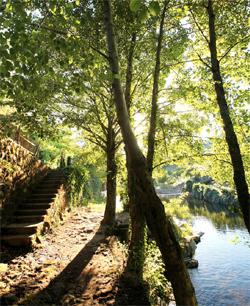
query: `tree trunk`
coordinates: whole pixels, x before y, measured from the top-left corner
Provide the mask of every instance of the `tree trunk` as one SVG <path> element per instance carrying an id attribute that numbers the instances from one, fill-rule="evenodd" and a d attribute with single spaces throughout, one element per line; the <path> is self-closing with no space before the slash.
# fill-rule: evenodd
<path id="1" fill-rule="evenodd" d="M 169 1 L 165 1 L 162 13 L 159 32 L 158 36 L 156 53 L 155 64 L 153 83 L 152 97 L 151 104 L 150 125 L 148 135 L 148 142 L 147 159 L 148 169 L 150 174 L 152 175 L 153 168 L 153 164 L 155 149 L 155 140 L 156 128 L 157 116 L 158 104 L 157 106 L 158 98 L 159 79 L 160 71 L 161 55 L 163 36 L 164 28 L 164 24 L 167 7 Z"/>
<path id="2" fill-rule="evenodd" d="M 103 0 L 104 16 L 104 20 L 106 29 L 110 68 L 113 75 L 113 81 L 112 83 L 117 115 L 126 149 L 128 153 L 130 161 L 130 165 L 136 178 L 137 188 L 138 191 L 137 198 L 140 202 L 145 215 L 147 224 L 160 249 L 166 269 L 166 274 L 172 285 L 177 305 L 197 305 L 194 289 L 193 287 L 183 259 L 182 252 L 174 234 L 171 224 L 165 214 L 164 207 L 156 193 L 150 176 L 147 169 L 146 160 L 141 151 L 137 143 L 135 136 L 132 131 L 120 80 L 118 55 L 113 25 L 110 0 Z"/>
<path id="3" fill-rule="evenodd" d="M 221 117 L 223 122 L 223 126 L 230 155 L 233 168 L 234 177 L 234 181 L 236 188 L 239 202 L 243 216 L 245 224 L 250 234 L 250 200 L 248 188 L 245 175 L 244 167 L 239 145 L 237 138 L 230 115 L 229 109 L 227 103 L 224 89 L 223 82 L 220 70 L 220 65 L 218 60 L 217 51 L 216 41 L 215 20 L 215 15 L 213 9 L 212 0 L 208 0 L 208 4 L 207 8 L 209 20 L 209 35 L 210 39 L 209 46 L 211 57 L 211 62 L 214 84 L 216 95 Z"/>
<path id="4" fill-rule="evenodd" d="M 134 52 L 136 40 L 136 32 L 132 33 L 132 34 L 129 51 L 127 61 L 126 77 L 125 92 L 125 99 L 128 111 L 129 114 L 129 112 L 131 104 L 131 90 L 133 71 L 133 62 Z"/>
<path id="5" fill-rule="evenodd" d="M 106 170 L 107 168 L 106 187 L 107 191 L 106 204 L 104 216 L 102 223 L 102 224 L 109 225 L 113 225 L 115 221 L 116 203 L 116 183 L 117 167 L 115 157 L 115 151 L 116 153 L 115 144 L 115 134 L 112 126 L 109 124 L 108 130 L 107 141 L 107 149 L 106 153 L 107 157 L 107 163 Z"/>
<path id="6" fill-rule="evenodd" d="M 145 218 L 141 207 L 137 197 L 136 181 L 134 173 L 130 163 L 129 156 L 128 152 L 126 150 L 127 179 L 128 185 L 128 191 L 129 201 L 128 206 L 130 215 L 131 225 L 131 235 L 129 245 L 129 252 L 127 264 L 127 269 L 131 272 L 135 273 L 140 280 L 143 276 L 144 254 L 144 240 Z M 131 103 L 131 90 L 133 71 L 133 62 L 134 52 L 136 40 L 136 33 L 132 33 L 131 41 L 127 61 L 126 77 L 125 92 L 125 98 L 128 114 L 130 109 Z"/>
<path id="7" fill-rule="evenodd" d="M 127 265 L 127 269 L 135 273 L 139 279 L 142 279 L 143 275 L 144 258 L 145 238 L 145 219 L 143 210 L 138 196 L 138 192 L 136 179 L 136 175 L 133 174 L 133 170 L 131 167 L 131 163 L 127 166 L 129 167 L 128 172 L 128 185 L 129 205 L 129 209 L 131 224 L 131 234 L 129 246 L 129 253 Z"/>

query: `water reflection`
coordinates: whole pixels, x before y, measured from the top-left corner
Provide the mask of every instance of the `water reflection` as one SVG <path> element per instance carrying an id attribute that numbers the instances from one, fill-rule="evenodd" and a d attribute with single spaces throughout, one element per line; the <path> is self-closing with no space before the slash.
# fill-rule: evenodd
<path id="1" fill-rule="evenodd" d="M 199 262 L 199 267 L 195 270 L 190 270 L 191 277 L 196 290 L 198 301 L 200 306 L 235 306 L 250 305 L 250 250 L 249 245 L 250 241 L 250 237 L 248 233 L 244 228 L 241 220 L 234 218 L 230 220 L 224 215 L 213 214 L 209 213 L 209 219 L 203 216 L 195 216 L 193 222 L 194 231 L 201 231 L 205 233 L 200 244 L 198 246 L 195 257 Z M 237 243 L 232 242 L 236 237 L 239 237 Z"/>
<path id="2" fill-rule="evenodd" d="M 226 213 L 222 212 L 210 212 L 204 208 L 200 208 L 196 207 L 191 209 L 192 214 L 195 216 L 203 216 L 209 219 L 217 229 L 226 231 L 229 229 L 240 229 L 244 230 L 245 228 L 244 222 L 242 217 L 238 215 L 237 214 L 228 216 Z"/>

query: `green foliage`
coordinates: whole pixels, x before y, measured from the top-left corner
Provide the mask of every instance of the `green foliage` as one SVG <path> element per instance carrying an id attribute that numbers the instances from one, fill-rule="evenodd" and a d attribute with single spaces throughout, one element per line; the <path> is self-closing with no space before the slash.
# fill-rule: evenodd
<path id="1" fill-rule="evenodd" d="M 99 2 L 90 0 L 72 1 L 53 0 L 45 4 L 41 1 L 3 1 L 0 12 L 0 105 L 11 106 L 12 113 L 4 116 L 4 124 L 7 128 L 10 121 L 23 125 L 31 134 L 40 136 L 39 141 L 43 159 L 53 167 L 58 165 L 61 154 L 70 155 L 81 169 L 89 169 L 88 197 L 101 200 L 100 191 L 105 175 L 103 161 L 108 138 L 106 133 L 110 124 L 115 135 L 117 143 L 121 143 L 111 92 L 111 74 L 107 69 L 106 45 L 102 22 L 102 10 Z M 193 173 L 208 174 L 222 184 L 227 183 L 234 188 L 231 164 L 219 114 L 216 104 L 211 72 L 205 62 L 209 65 L 209 50 L 204 35 L 208 37 L 208 27 L 206 11 L 202 1 L 181 1 L 176 5 L 170 2 L 167 9 L 167 21 L 164 32 L 159 85 L 159 110 L 157 120 L 156 151 L 154 163 L 156 180 L 165 185 L 173 183 L 180 173 L 162 173 L 157 166 L 174 164 Z M 160 14 L 164 1 L 138 0 L 112 2 L 121 67 L 120 78 L 125 85 L 127 62 L 129 57 L 132 33 L 136 35 L 135 50 L 133 56 L 133 67 L 131 117 L 137 134 L 147 135 L 152 85 L 156 42 L 159 24 Z M 245 166 L 247 179 L 250 180 L 249 127 L 249 75 L 248 20 L 247 1 L 243 0 L 231 5 L 230 1 L 214 1 L 219 56 L 230 112 L 239 141 Z M 72 145 L 71 133 L 61 127 L 66 124 L 85 131 L 80 135 L 82 146 Z M 120 178 L 119 191 L 122 195 L 126 195 L 125 165 L 119 173 Z M 135 114 L 141 115 L 145 123 L 135 122 Z M 169 213 L 178 215 L 178 209 L 171 208 Z M 141 146 L 146 152 L 146 136 Z M 203 35 L 197 27 L 198 23 L 203 31 Z M 123 152 L 119 155 L 124 158 Z"/>
<path id="2" fill-rule="evenodd" d="M 149 18 L 150 14 L 152 16 L 157 16 L 160 12 L 160 6 L 158 1 L 151 1 L 148 3 L 145 2 L 140 0 L 130 0 L 130 6 L 129 4 L 130 9 L 132 12 L 137 14 L 140 20 L 140 21 L 144 22 L 145 21 Z"/>
<path id="3" fill-rule="evenodd" d="M 130 8 L 132 12 L 137 12 L 139 10 L 141 3 L 141 1 L 139 0 L 131 0 L 130 3 Z"/>
<path id="4" fill-rule="evenodd" d="M 135 272 L 138 273 L 137 271 L 142 271 L 142 269 L 145 259 L 145 245 L 146 241 L 144 238 L 144 241 L 140 243 L 137 243 L 136 247 L 133 248 L 133 250 L 130 250 L 130 255 L 129 253 L 130 261 L 130 269 Z M 146 236 L 147 235 L 143 236 L 146 237 Z M 138 275 L 137 275 L 138 277 L 140 276 Z"/>
<path id="5" fill-rule="evenodd" d="M 172 187 L 181 183 L 185 181 L 186 175 L 186 169 L 183 167 L 178 166 L 169 164 L 160 168 L 158 166 L 154 173 L 154 178 L 156 186 L 163 190 L 166 189 L 171 186 Z"/>
<path id="6" fill-rule="evenodd" d="M 101 190 L 102 184 L 99 173 L 97 171 L 95 166 L 87 163 L 83 163 L 79 160 L 73 160 L 73 165 L 65 168 L 65 172 L 67 175 L 67 184 L 69 189 L 69 193 L 70 201 L 72 207 L 85 205 L 87 206 L 91 203 L 98 203 L 100 204 L 105 200 L 101 194 Z"/>
<path id="7" fill-rule="evenodd" d="M 164 275 L 165 268 L 161 258 L 160 252 L 154 241 L 146 243 L 145 248 L 145 257 L 143 277 L 144 281 L 148 284 L 149 288 L 149 298 L 151 305 L 158 305 L 158 298 L 160 297 L 162 301 L 168 302 L 168 298 L 171 292 L 171 286 L 166 279 Z"/>
<path id="8" fill-rule="evenodd" d="M 67 177 L 67 188 L 68 190 L 70 207 L 81 206 L 85 205 L 84 206 L 88 204 L 89 197 L 88 192 L 87 183 L 89 179 L 89 175 L 87 170 L 83 168 L 73 167 L 68 167 L 64 170 Z"/>
<path id="9" fill-rule="evenodd" d="M 88 202 L 88 207 L 93 211 L 100 212 L 104 212 L 105 210 L 105 205 L 107 205 L 103 202 L 90 202 L 92 201 Z"/>
<path id="10" fill-rule="evenodd" d="M 164 265 L 161 258 L 161 254 L 159 249 L 154 241 L 147 241 L 145 244 L 145 258 L 143 278 L 149 286 L 149 298 L 152 305 L 158 305 L 158 298 L 160 297 L 162 301 L 170 302 L 168 299 L 172 292 L 171 286 L 166 279 L 164 275 Z M 172 224 L 176 237 L 178 241 L 192 234 L 192 228 L 190 224 L 189 224 L 192 217 L 191 212 L 185 200 L 186 195 L 184 194 L 182 197 L 173 199 L 166 203 L 164 203 L 166 214 Z M 184 220 L 186 221 L 184 223 L 183 221 L 179 227 L 174 221 L 175 219 Z"/>
<path id="11" fill-rule="evenodd" d="M 106 178 L 102 177 L 103 175 L 100 170 L 97 169 L 97 165 L 91 165 L 87 164 L 86 166 L 86 170 L 87 168 L 89 174 L 89 178 L 86 185 L 86 190 L 88 199 L 96 203 L 102 204 L 104 200 L 104 197 L 101 192 L 102 190 L 103 183 L 105 179 Z"/>
<path id="12" fill-rule="evenodd" d="M 168 216 L 175 217 L 182 220 L 184 219 L 186 220 L 190 220 L 192 217 L 190 210 L 186 204 L 185 197 L 186 199 L 187 194 L 183 194 L 181 197 L 170 199 L 170 201 L 164 203 L 165 211 Z"/>
<path id="13" fill-rule="evenodd" d="M 148 8 L 151 15 L 153 16 L 157 16 L 160 12 L 160 7 L 158 2 L 156 1 L 151 1 Z"/>

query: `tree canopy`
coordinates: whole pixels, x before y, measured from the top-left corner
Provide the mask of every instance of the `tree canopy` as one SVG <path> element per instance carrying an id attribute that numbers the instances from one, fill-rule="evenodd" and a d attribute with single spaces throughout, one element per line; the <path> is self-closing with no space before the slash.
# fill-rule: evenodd
<path id="1" fill-rule="evenodd" d="M 190 302 L 190 306 L 196 303 L 192 288 L 180 258 L 179 249 L 174 237 L 171 225 L 165 218 L 160 201 L 155 192 L 153 181 L 166 175 L 165 167 L 169 165 L 180 167 L 183 176 L 200 175 L 209 175 L 223 186 L 228 186 L 237 192 L 246 225 L 249 231 L 249 195 L 248 186 L 250 182 L 249 117 L 249 36 L 248 27 L 249 15 L 248 0 L 241 0 L 236 2 L 208 0 L 200 1 L 173 0 L 139 1 L 77 0 L 71 1 L 55 0 L 47 2 L 35 1 L 7 1 L 2 1 L 0 11 L 0 125 L 9 128 L 7 122 L 22 126 L 25 131 L 37 139 L 45 150 L 49 139 L 55 142 L 65 139 L 65 131 L 77 131 L 81 138 L 81 144 L 73 154 L 81 156 L 80 151 L 90 154 L 98 166 L 101 157 L 105 159 L 105 168 L 107 193 L 107 203 L 104 221 L 108 224 L 114 224 L 116 200 L 117 176 L 120 164 L 126 164 L 128 175 L 128 195 L 135 200 L 146 220 L 162 253 L 167 269 L 171 270 L 171 264 L 178 264 L 183 276 L 185 299 L 179 297 L 181 289 L 178 285 L 175 276 L 168 275 L 179 303 Z M 164 243 L 174 246 L 173 253 L 166 254 Z M 59 148 L 61 152 L 68 149 L 67 144 Z M 130 189 L 133 183 L 137 186 L 134 190 Z M 165 229 L 161 234 L 160 225 Z"/>

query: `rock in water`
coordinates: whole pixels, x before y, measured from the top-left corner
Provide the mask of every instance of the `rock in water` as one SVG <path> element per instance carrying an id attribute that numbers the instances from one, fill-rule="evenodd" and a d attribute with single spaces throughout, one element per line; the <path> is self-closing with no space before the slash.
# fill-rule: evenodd
<path id="1" fill-rule="evenodd" d="M 192 269 L 197 268 L 199 264 L 198 261 L 199 260 L 193 259 L 185 259 L 185 263 L 187 267 L 187 268 Z"/>

